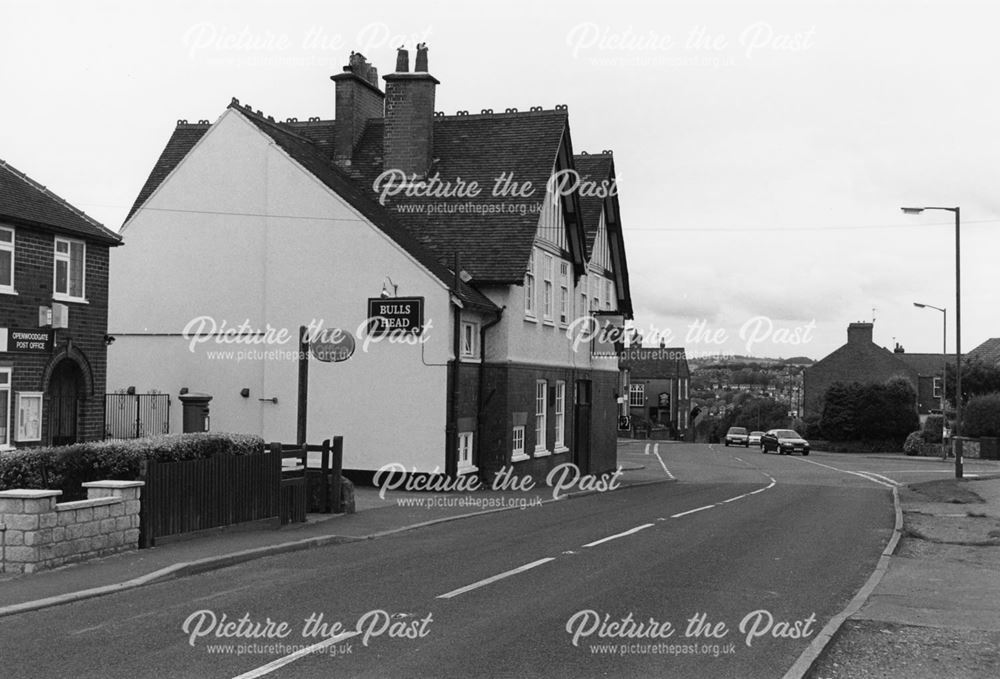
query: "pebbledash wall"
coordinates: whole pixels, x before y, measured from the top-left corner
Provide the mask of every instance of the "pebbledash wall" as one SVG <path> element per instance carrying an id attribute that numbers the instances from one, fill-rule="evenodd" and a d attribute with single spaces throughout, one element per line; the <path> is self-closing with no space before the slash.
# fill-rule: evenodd
<path id="1" fill-rule="evenodd" d="M 141 481 L 97 481 L 83 484 L 88 493 L 88 499 L 73 502 L 57 503 L 61 491 L 24 489 L 0 491 L 0 572 L 29 573 L 69 563 L 136 549 L 138 545 Z"/>

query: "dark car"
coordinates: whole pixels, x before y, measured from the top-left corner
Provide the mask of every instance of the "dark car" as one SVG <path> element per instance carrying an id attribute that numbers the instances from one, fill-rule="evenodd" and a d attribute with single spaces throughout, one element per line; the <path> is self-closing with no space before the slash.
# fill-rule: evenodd
<path id="1" fill-rule="evenodd" d="M 749 447 L 749 439 L 747 429 L 742 427 L 731 427 L 727 432 L 724 440 L 726 448 L 730 445 L 741 445 L 745 447 Z"/>
<path id="2" fill-rule="evenodd" d="M 767 432 L 761 437 L 761 452 L 766 453 L 772 450 L 784 455 L 799 452 L 804 456 L 808 456 L 810 451 L 810 444 L 795 431 L 786 429 L 775 429 Z"/>

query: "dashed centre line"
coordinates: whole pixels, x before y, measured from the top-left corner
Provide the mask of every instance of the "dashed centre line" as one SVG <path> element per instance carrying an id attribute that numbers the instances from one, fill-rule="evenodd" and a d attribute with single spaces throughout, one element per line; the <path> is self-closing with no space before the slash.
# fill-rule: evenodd
<path id="1" fill-rule="evenodd" d="M 623 532 L 600 539 L 584 545 L 582 547 L 591 547 L 616 539 L 630 535 L 653 526 L 653 523 L 647 523 Z"/>

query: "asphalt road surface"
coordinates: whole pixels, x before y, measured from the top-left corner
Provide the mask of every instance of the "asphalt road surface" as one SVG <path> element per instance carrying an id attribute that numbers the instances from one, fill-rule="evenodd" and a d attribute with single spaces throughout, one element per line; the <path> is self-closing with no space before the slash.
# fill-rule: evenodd
<path id="1" fill-rule="evenodd" d="M 390 537 L 262 559 L 222 570 L 0 620 L 0 677 L 781 677 L 832 616 L 840 612 L 868 578 L 891 535 L 894 517 L 890 485 L 905 479 L 904 468 L 893 461 L 816 453 L 807 458 L 761 454 L 758 450 L 705 445 L 624 443 L 620 459 L 661 469 L 678 480 L 446 523 Z"/>

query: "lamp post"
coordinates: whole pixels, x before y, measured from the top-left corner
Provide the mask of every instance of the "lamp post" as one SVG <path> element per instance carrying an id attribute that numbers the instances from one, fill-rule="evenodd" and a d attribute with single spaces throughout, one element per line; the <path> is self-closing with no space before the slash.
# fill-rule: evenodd
<path id="1" fill-rule="evenodd" d="M 955 287 L 956 301 L 956 347 L 955 351 L 956 363 L 956 420 L 952 434 L 953 442 L 960 432 L 962 421 L 962 397 L 961 382 L 962 378 L 961 363 L 961 285 L 960 262 L 960 207 L 902 207 L 902 211 L 907 214 L 919 214 L 926 210 L 942 210 L 954 213 L 955 219 L 955 267 L 956 283 Z M 961 446 L 953 444 L 955 455 L 955 478 L 963 478 L 963 468 Z"/>
<path id="2" fill-rule="evenodd" d="M 943 419 L 943 425 L 947 428 L 946 405 L 946 368 L 947 364 L 946 333 L 946 309 L 932 305 L 917 302 L 913 302 L 914 306 L 918 308 L 930 308 L 942 312 L 943 334 L 942 354 L 943 362 L 940 401 L 940 407 Z"/>

